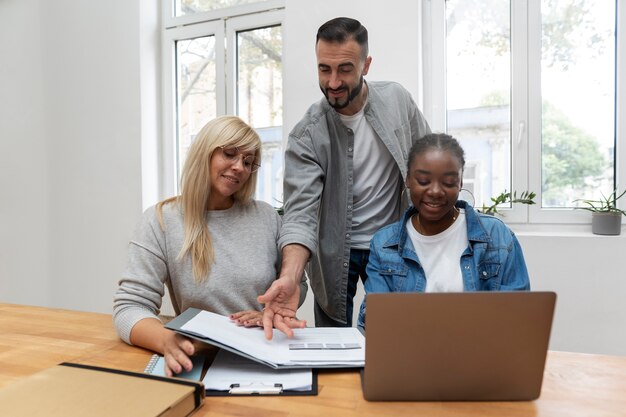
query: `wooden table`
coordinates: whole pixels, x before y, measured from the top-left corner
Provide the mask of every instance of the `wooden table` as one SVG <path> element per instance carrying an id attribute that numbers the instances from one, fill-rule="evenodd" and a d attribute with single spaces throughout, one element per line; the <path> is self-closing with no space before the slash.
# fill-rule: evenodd
<path id="1" fill-rule="evenodd" d="M 240 417 L 245 416 L 375 417 L 384 416 L 524 416 L 575 417 L 626 416 L 626 357 L 596 355 L 561 352 L 549 352 L 541 397 L 532 402 L 368 402 L 363 399 L 358 370 L 324 371 L 319 373 L 319 395 L 295 397 L 208 397 L 196 416 Z M 143 349 L 129 346 L 119 340 L 113 328 L 110 315 L 0 303 L 0 387 L 63 361 L 74 362 L 141 372 L 152 353 Z"/>

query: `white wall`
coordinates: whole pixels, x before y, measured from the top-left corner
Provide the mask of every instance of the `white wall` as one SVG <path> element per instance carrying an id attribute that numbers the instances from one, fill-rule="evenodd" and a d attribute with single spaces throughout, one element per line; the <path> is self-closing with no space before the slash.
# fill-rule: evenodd
<path id="1" fill-rule="evenodd" d="M 143 71 L 153 71 L 155 54 L 140 50 L 140 2 L 116 0 L 105 2 L 77 0 L 2 0 L 0 4 L 0 190 L 0 301 L 93 311 L 110 312 L 112 295 L 125 262 L 127 241 L 140 214 L 142 194 L 141 142 L 158 134 L 154 89 L 155 77 L 140 77 Z M 533 288 L 555 290 L 559 295 L 552 344 L 554 349 L 626 355 L 626 304 L 623 300 L 626 289 L 621 256 L 626 255 L 626 237 L 598 237 L 585 232 L 572 236 L 519 233 L 530 271 Z M 418 31 L 416 2 L 387 1 L 382 9 L 380 2 L 318 0 L 314 2 L 287 0 L 285 31 L 285 130 L 291 129 L 311 103 L 321 98 L 316 79 L 314 39 L 318 25 L 339 14 L 357 17 L 369 28 L 373 61 L 368 80 L 399 80 L 417 97 L 419 86 L 416 55 L 409 52 L 417 47 Z M 300 315 L 313 319 L 310 299 Z M 149 35 L 142 44 L 158 48 L 158 42 Z M 142 119 L 147 107 L 151 117 Z"/>
<path id="2" fill-rule="evenodd" d="M 626 230 L 619 236 L 597 236 L 590 233 L 591 226 L 587 226 L 588 230 L 575 233 L 561 233 L 555 237 L 537 233 L 519 232 L 519 239 L 524 251 L 533 290 L 548 290 L 557 292 L 557 303 L 551 341 L 551 349 L 569 351 L 626 355 L 626 331 L 624 331 L 626 320 L 626 275 L 624 271 L 623 262 L 626 252 Z"/>
<path id="3" fill-rule="evenodd" d="M 0 2 L 0 189 L 2 193 L 0 197 L 0 300 L 26 304 L 47 305 L 51 297 L 49 291 L 49 218 L 48 143 L 46 139 L 44 100 L 44 62 L 42 58 L 42 16 L 38 0 L 7 0 Z"/>
<path id="4" fill-rule="evenodd" d="M 44 0 L 11 0 L 0 2 L 0 53 L 2 57 L 1 100 L 3 122 L 0 128 L 2 151 L 1 177 L 3 182 L 2 212 L 0 301 L 42 305 L 92 311 L 110 312 L 117 280 L 124 266 L 127 241 L 141 210 L 140 109 L 139 70 L 139 3 L 119 0 L 105 2 L 69 0 L 51 2 Z"/>
<path id="5" fill-rule="evenodd" d="M 139 56 L 139 3 L 120 0 L 101 2 L 96 1 L 66 0 L 53 2 L 41 1 L 46 18 L 43 56 L 45 65 L 46 103 L 46 125 L 50 132 L 48 153 L 50 189 L 50 263 L 52 304 L 70 308 L 103 311 L 111 311 L 111 297 L 124 262 L 128 238 L 140 211 L 141 193 Z M 67 19 L 68 12 L 75 17 Z"/>

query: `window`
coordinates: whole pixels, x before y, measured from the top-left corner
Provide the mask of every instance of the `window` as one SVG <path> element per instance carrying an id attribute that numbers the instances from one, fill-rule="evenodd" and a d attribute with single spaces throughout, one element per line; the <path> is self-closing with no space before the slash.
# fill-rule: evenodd
<path id="1" fill-rule="evenodd" d="M 255 128 L 263 143 L 262 154 L 262 165 L 258 177 L 256 198 L 277 206 L 282 200 L 283 156 L 282 141 L 283 134 L 282 105 L 282 27 L 278 25 L 249 29 L 250 25 L 242 20 L 236 26 L 231 24 L 229 30 L 236 41 L 236 58 L 232 61 L 236 63 L 236 106 L 235 113 Z"/>
<path id="2" fill-rule="evenodd" d="M 208 36 L 200 36 L 195 38 L 176 40 L 174 44 L 175 51 L 176 73 L 175 77 L 177 109 L 177 123 L 176 136 L 178 138 L 177 157 L 178 174 L 195 135 L 207 121 L 216 117 L 217 113 L 216 80 L 216 55 L 215 50 L 216 36 L 213 34 Z"/>
<path id="3" fill-rule="evenodd" d="M 446 90 L 446 108 L 447 132 L 457 138 L 465 150 L 467 160 L 482 161 L 481 170 L 474 173 L 473 178 L 480 178 L 479 189 L 474 186 L 474 200 L 480 206 L 505 189 L 510 190 L 511 166 L 511 77 L 510 16 L 507 1 L 481 1 L 451 0 L 446 3 L 446 63 L 447 67 Z"/>
<path id="4" fill-rule="evenodd" d="M 477 162 L 471 168 L 475 206 L 479 207 L 503 191 L 535 191 L 537 206 L 512 206 L 505 214 L 507 221 L 539 223 L 546 222 L 563 223 L 588 222 L 588 215 L 574 208 L 578 198 L 598 198 L 601 193 L 609 195 L 615 187 L 626 186 L 625 177 L 619 178 L 617 142 L 624 143 L 624 127 L 615 116 L 625 93 L 618 94 L 618 59 L 622 56 L 616 36 L 617 21 L 624 19 L 624 10 L 618 10 L 616 1 L 604 0 L 530 0 L 526 2 L 495 0 L 435 0 L 424 5 L 425 61 L 430 63 L 425 72 L 431 76 L 425 82 L 427 104 L 432 110 L 431 127 L 436 131 L 446 131 L 459 139 L 467 154 L 467 160 Z"/>
<path id="5" fill-rule="evenodd" d="M 243 5 L 261 2 L 264 0 L 174 0 L 174 16 L 196 15 L 201 13 L 219 10 L 235 6 Z"/>
<path id="6" fill-rule="evenodd" d="M 536 108 L 541 110 L 541 176 L 542 208 L 571 207 L 573 199 L 597 197 L 599 192 L 609 195 L 615 187 L 615 45 L 615 21 L 616 3 L 607 0 L 565 1 L 541 0 L 541 102 Z"/>
<path id="7" fill-rule="evenodd" d="M 162 192 L 166 196 L 178 193 L 180 174 L 188 150 L 200 128 L 211 119 L 224 114 L 236 114 L 251 125 L 259 134 L 263 143 L 262 166 L 259 171 L 256 197 L 274 205 L 282 199 L 282 10 L 264 10 L 262 6 L 272 9 L 281 4 L 275 1 L 257 2 L 253 5 L 245 6 L 252 1 L 177 1 L 175 6 L 172 0 L 165 2 L 166 23 L 163 40 L 164 118 L 164 163 Z M 224 3 L 245 5 L 223 9 Z M 174 10 L 186 17 L 180 18 L 173 16 Z"/>

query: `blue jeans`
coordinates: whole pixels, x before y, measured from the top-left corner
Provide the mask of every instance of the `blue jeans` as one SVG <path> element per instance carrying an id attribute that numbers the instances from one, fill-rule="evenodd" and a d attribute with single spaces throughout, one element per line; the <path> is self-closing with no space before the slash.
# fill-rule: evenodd
<path id="1" fill-rule="evenodd" d="M 316 327 L 351 327 L 354 305 L 353 299 L 356 293 L 358 281 L 360 277 L 364 285 L 367 279 L 366 267 L 368 262 L 370 250 L 364 249 L 351 249 L 350 254 L 350 258 L 347 289 L 346 300 L 346 323 L 342 323 L 329 317 L 318 304 L 316 300 L 314 304 L 314 309 L 315 323 Z"/>

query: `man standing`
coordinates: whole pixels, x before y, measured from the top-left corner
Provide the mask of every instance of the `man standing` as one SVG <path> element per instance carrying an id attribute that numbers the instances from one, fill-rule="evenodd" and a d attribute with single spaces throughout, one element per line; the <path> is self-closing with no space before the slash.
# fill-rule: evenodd
<path id="1" fill-rule="evenodd" d="M 379 228 L 398 220 L 408 204 L 403 180 L 406 176 L 406 161 L 412 144 L 431 130 L 407 90 L 394 82 L 365 82 L 364 77 L 368 72 L 372 59 L 368 54 L 368 36 L 366 28 L 355 19 L 340 17 L 324 23 L 318 30 L 316 44 L 319 85 L 325 97 L 311 106 L 303 118 L 290 133 L 285 156 L 284 190 L 285 196 L 285 214 L 279 242 L 284 253 L 280 276 L 258 301 L 265 303 L 264 325 L 267 338 L 271 338 L 273 326 L 291 336 L 291 327 L 299 327 L 304 324 L 294 319 L 297 308 L 299 281 L 309 260 L 308 272 L 315 298 L 315 321 L 317 326 L 351 326 L 354 298 L 359 277 L 365 282 L 370 239 Z"/>

